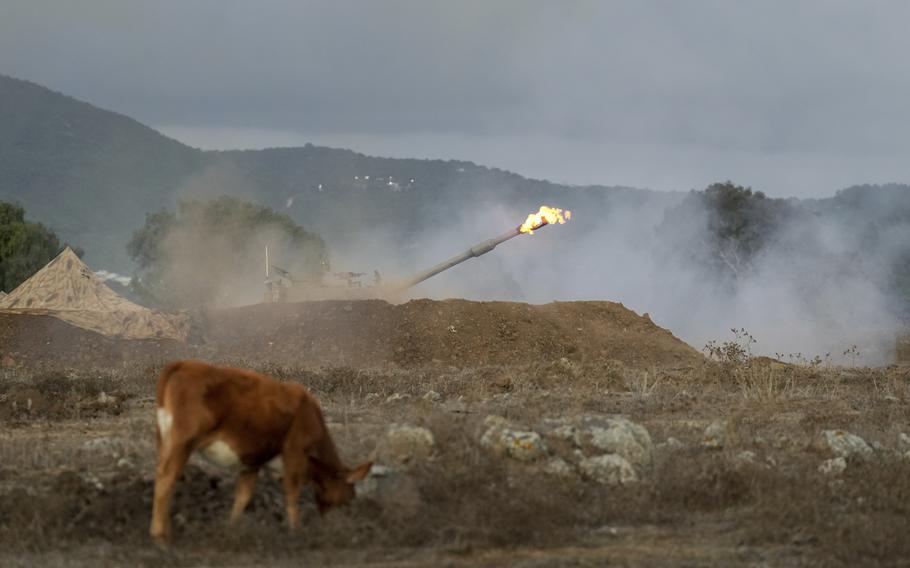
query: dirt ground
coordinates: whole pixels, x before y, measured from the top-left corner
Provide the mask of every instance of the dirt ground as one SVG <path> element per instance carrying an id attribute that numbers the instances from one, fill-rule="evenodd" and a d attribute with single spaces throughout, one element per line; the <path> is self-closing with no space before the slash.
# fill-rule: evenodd
<path id="1" fill-rule="evenodd" d="M 245 566 L 254 565 L 427 566 L 839 566 L 910 565 L 910 369 L 785 364 L 763 359 L 710 362 L 643 317 L 610 303 L 562 303 L 539 306 L 500 303 L 416 302 L 410 308 L 371 302 L 327 302 L 269 311 L 272 305 L 207 315 L 190 346 L 115 342 L 57 326 L 55 321 L 0 322 L 0 505 L 0 566 Z M 165 360 L 186 355 L 239 364 L 307 385 L 320 399 L 343 457 L 352 464 L 372 455 L 384 468 L 352 505 L 319 518 L 309 493 L 303 495 L 302 531 L 286 533 L 279 482 L 263 473 L 250 508 L 237 526 L 226 526 L 234 478 L 195 457 L 179 483 L 174 507 L 175 541 L 172 550 L 160 551 L 147 538 L 154 464 L 154 382 Z M 648 459 L 637 465 L 635 481 L 603 484 L 579 467 L 557 476 L 546 468 L 556 457 L 574 464 L 590 447 L 559 437 L 560 426 L 600 423 L 620 416 L 644 427 L 650 437 Z M 481 442 L 494 415 L 522 430 L 539 432 L 548 445 L 545 456 L 524 461 L 495 452 Z M 387 450 L 390 427 L 404 424 L 428 429 L 435 439 L 429 455 L 408 457 Z M 821 432 L 841 430 L 862 437 L 869 450 L 845 456 L 842 470 L 825 469 L 837 457 Z"/>

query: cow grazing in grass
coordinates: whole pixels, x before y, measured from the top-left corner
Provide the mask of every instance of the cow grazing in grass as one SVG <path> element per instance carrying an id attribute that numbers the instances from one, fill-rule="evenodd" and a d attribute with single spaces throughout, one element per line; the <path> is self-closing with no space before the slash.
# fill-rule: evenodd
<path id="1" fill-rule="evenodd" d="M 166 543 L 170 535 L 170 505 L 176 482 L 192 452 L 199 451 L 208 460 L 222 466 L 236 469 L 239 473 L 230 521 L 237 519 L 249 503 L 260 468 L 267 467 L 282 473 L 289 527 L 293 530 L 299 522 L 298 496 L 303 485 L 312 483 L 320 514 L 333 506 L 348 503 L 355 495 L 353 484 L 366 476 L 372 464 L 367 462 L 351 470 L 343 465 L 326 427 L 321 410 L 315 398 L 301 385 L 282 382 L 251 371 L 215 366 L 195 361 L 181 361 L 168 364 L 159 379 L 156 398 L 158 463 L 156 468 L 153 509 L 150 534 L 158 543 Z"/>

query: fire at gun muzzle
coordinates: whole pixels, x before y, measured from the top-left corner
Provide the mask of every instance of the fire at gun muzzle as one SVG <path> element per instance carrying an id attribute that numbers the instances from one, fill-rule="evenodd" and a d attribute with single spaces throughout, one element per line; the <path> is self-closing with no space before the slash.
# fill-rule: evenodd
<path id="1" fill-rule="evenodd" d="M 555 223 L 562 224 L 571 218 L 571 211 L 565 211 L 547 206 L 541 206 L 538 212 L 529 215 L 523 224 L 497 237 L 478 243 L 464 252 L 419 273 L 413 275 L 397 284 L 395 288 L 400 292 L 416 285 L 432 277 L 437 274 L 472 258 L 478 257 L 489 252 L 502 243 L 521 234 L 530 234 L 546 225 Z"/>

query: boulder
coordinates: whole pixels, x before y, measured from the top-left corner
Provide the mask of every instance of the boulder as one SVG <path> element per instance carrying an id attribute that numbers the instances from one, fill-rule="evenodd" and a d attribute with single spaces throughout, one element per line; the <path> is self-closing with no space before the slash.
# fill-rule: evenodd
<path id="1" fill-rule="evenodd" d="M 427 459 L 432 455 L 435 445 L 435 440 L 431 431 L 422 427 L 395 424 L 391 426 L 379 446 L 379 460 L 385 463 L 397 465 L 409 465 Z"/>
<path id="2" fill-rule="evenodd" d="M 702 439 L 702 446 L 709 449 L 722 449 L 726 443 L 728 424 L 725 420 L 715 420 L 705 428 Z"/>
<path id="3" fill-rule="evenodd" d="M 484 421 L 485 431 L 479 440 L 482 446 L 501 456 L 507 456 L 522 461 L 531 461 L 539 459 L 548 454 L 548 448 L 540 434 L 534 431 L 516 429 L 502 416 L 490 415 Z"/>
<path id="4" fill-rule="evenodd" d="M 870 459 L 874 453 L 872 448 L 860 437 L 843 430 L 826 430 L 822 432 L 822 438 L 825 446 L 837 457 L 848 459 Z"/>
<path id="5" fill-rule="evenodd" d="M 553 457 L 547 461 L 542 470 L 549 475 L 565 479 L 571 478 L 575 476 L 575 470 L 571 464 L 559 457 Z"/>
<path id="6" fill-rule="evenodd" d="M 622 417 L 615 417 L 590 421 L 585 430 L 585 441 L 600 453 L 617 454 L 636 467 L 648 466 L 652 460 L 653 444 L 648 430 L 642 426 Z"/>
<path id="7" fill-rule="evenodd" d="M 824 460 L 818 467 L 818 471 L 824 475 L 829 476 L 837 476 L 844 472 L 847 466 L 847 461 L 843 456 Z"/>
<path id="8" fill-rule="evenodd" d="M 581 459 L 579 469 L 585 477 L 602 484 L 611 485 L 619 485 L 637 482 L 638 476 L 632 464 L 620 455 L 610 454 Z"/>

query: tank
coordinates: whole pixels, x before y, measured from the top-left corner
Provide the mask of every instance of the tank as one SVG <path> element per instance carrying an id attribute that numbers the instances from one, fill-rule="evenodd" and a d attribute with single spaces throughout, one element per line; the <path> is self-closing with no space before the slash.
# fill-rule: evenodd
<path id="1" fill-rule="evenodd" d="M 440 263 L 402 279 L 384 283 L 378 271 L 374 271 L 370 283 L 364 283 L 362 279 L 367 274 L 349 272 L 329 273 L 320 281 L 298 281 L 281 268 L 269 265 L 266 250 L 266 302 L 294 302 L 328 300 L 352 300 L 381 299 L 392 302 L 403 300 L 409 289 L 438 274 L 471 259 L 488 253 L 504 242 L 523 234 L 529 234 L 549 224 L 563 223 L 571 217 L 571 211 L 566 211 L 563 217 L 563 210 L 542 206 L 539 211 L 528 216 L 524 223 L 498 236 L 478 243 L 464 251 Z"/>

